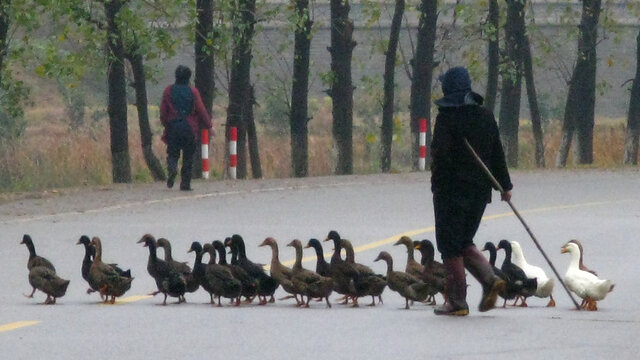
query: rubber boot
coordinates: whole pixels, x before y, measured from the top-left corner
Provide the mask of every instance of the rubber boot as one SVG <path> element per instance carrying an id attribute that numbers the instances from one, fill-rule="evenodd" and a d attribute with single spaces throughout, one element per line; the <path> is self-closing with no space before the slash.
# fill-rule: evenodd
<path id="1" fill-rule="evenodd" d="M 499 292 L 504 291 L 506 285 L 505 281 L 496 276 L 491 265 L 474 244 L 463 249 L 464 267 L 481 283 L 483 290 L 482 297 L 478 308 L 480 312 L 485 312 L 495 308 L 495 306 Z"/>
<path id="2" fill-rule="evenodd" d="M 465 277 L 464 262 L 462 257 L 455 257 L 453 258 L 448 258 L 443 260 L 443 264 L 447 272 L 445 291 L 448 299 L 444 304 L 434 309 L 434 313 L 438 315 L 466 316 L 469 313 L 466 301 L 466 290 L 467 286 Z"/>

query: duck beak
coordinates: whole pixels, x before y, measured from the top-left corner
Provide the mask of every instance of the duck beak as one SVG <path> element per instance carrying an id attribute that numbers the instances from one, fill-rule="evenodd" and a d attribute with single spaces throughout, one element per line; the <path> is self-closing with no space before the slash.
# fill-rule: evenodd
<path id="1" fill-rule="evenodd" d="M 421 244 L 416 244 L 414 247 L 414 249 L 419 249 L 417 250 L 421 249 Z"/>
<path id="2" fill-rule="evenodd" d="M 308 244 L 304 246 L 304 248 L 308 248 L 312 247 Z"/>
<path id="3" fill-rule="evenodd" d="M 258 247 L 262 247 L 267 245 L 267 241 L 265 240 L 260 244 L 259 243 Z"/>
<path id="4" fill-rule="evenodd" d="M 191 248 L 186 252 L 189 253 L 190 253 L 194 251 L 193 248 Z"/>
<path id="5" fill-rule="evenodd" d="M 378 261 L 381 260 L 381 257 L 379 256 L 373 261 L 376 262 Z"/>
<path id="6" fill-rule="evenodd" d="M 330 239 L 328 238 L 326 238 L 322 241 L 325 242 L 330 241 Z"/>
<path id="7" fill-rule="evenodd" d="M 80 240 L 79 239 L 76 243 L 76 245 L 81 245 L 82 244 Z"/>
<path id="8" fill-rule="evenodd" d="M 561 249 L 561 253 L 567 253 L 568 251 L 566 247 L 567 246 L 563 246 Z"/>
<path id="9" fill-rule="evenodd" d="M 392 245 L 394 246 L 402 244 L 401 241 L 402 240 L 399 240 Z"/>

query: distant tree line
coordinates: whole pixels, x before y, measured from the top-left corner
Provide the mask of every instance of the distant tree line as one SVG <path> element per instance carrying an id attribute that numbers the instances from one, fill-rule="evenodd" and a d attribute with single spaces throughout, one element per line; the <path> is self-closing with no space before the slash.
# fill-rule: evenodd
<path id="1" fill-rule="evenodd" d="M 20 137 L 24 129 L 22 108 L 28 99 L 28 90 L 10 74 L 12 64 L 35 63 L 36 74 L 58 79 L 63 78 L 77 81 L 87 72 L 101 66 L 105 70 L 113 181 L 119 183 L 132 181 L 130 161 L 127 116 L 127 85 L 134 89 L 144 158 L 155 180 L 165 179 L 163 167 L 153 151 L 146 85 L 163 59 L 174 57 L 178 42 L 189 41 L 194 44 L 195 70 L 194 82 L 211 113 L 216 90 L 228 93 L 226 128 L 238 127 L 238 178 L 247 178 L 249 164 L 254 178 L 262 177 L 254 110 L 257 103 L 252 76 L 253 47 L 258 24 L 285 13 L 293 40 L 291 85 L 289 115 L 292 176 L 308 176 L 308 146 L 310 51 L 314 33 L 313 0 L 291 0 L 278 6 L 246 0 L 0 0 L 0 142 Z M 534 61 L 530 38 L 532 27 L 527 21 L 531 5 L 528 0 L 492 0 L 471 5 L 458 1 L 453 4 L 435 0 L 395 0 L 388 39 L 384 41 L 383 97 L 380 103 L 381 172 L 390 172 L 393 139 L 395 71 L 403 67 L 411 80 L 410 119 L 413 167 L 417 167 L 418 119 L 431 117 L 432 88 L 434 84 L 434 72 L 449 49 L 443 45 L 450 29 L 458 20 L 473 24 L 486 48 L 483 66 L 486 74 L 485 107 L 496 111 L 508 165 L 518 166 L 520 100 L 524 81 L 531 116 L 537 166 L 545 167 L 542 123 L 535 84 Z M 577 53 L 568 87 L 562 130 L 562 139 L 555 166 L 565 167 L 571 146 L 578 164 L 592 164 L 597 52 L 603 7 L 601 0 L 582 0 L 582 9 L 577 29 Z M 333 136 L 337 152 L 336 174 L 351 174 L 353 170 L 353 109 L 352 52 L 357 45 L 353 36 L 355 29 L 349 0 L 329 0 L 331 39 L 327 47 L 331 57 L 331 70 L 326 76 L 327 94 L 332 98 Z M 631 82 L 624 160 L 625 164 L 637 164 L 640 129 L 640 54 L 638 50 L 635 76 Z M 408 30 L 412 36 L 411 59 L 398 55 L 399 35 L 403 26 L 408 27 L 405 14 L 408 10 L 417 12 L 418 24 Z M 226 90 L 216 84 L 216 66 L 225 68 Z M 380 16 L 382 3 L 364 0 L 362 4 L 372 9 L 371 16 Z M 440 24 L 439 16 L 446 6 L 451 13 L 453 24 Z M 629 4 L 629 11 L 638 12 L 638 5 Z M 127 84 L 127 67 L 134 80 Z M 429 146 L 432 131 L 428 127 L 427 142 Z"/>

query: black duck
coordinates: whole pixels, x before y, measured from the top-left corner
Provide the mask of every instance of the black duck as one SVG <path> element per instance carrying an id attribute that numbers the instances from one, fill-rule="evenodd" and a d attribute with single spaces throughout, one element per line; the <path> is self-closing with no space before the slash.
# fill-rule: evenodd
<path id="1" fill-rule="evenodd" d="M 147 266 L 148 273 L 154 278 L 158 290 L 150 294 L 154 296 L 160 293 L 164 293 L 164 299 L 162 305 L 166 305 L 166 300 L 167 296 L 178 297 L 178 303 L 184 302 L 184 296 L 186 289 L 186 282 L 183 276 L 178 272 L 171 268 L 171 266 L 165 261 L 157 258 L 156 247 L 156 240 L 151 234 L 145 234 L 138 242 L 149 248 L 149 256 Z"/>
<path id="2" fill-rule="evenodd" d="M 242 268 L 251 276 L 257 280 L 257 294 L 260 300 L 260 305 L 265 305 L 267 302 L 267 297 L 271 298 L 268 302 L 273 302 L 275 301 L 273 296 L 279 285 L 278 281 L 266 274 L 262 266 L 253 262 L 247 258 L 244 240 L 240 235 L 234 234 L 231 238 L 228 243 L 232 250 L 232 262 L 233 260 L 233 252 L 235 251 L 237 255 L 236 264 Z"/>
<path id="3" fill-rule="evenodd" d="M 91 245 L 91 241 L 88 236 L 82 235 L 78 241 L 77 241 L 76 245 L 84 245 L 85 253 L 82 264 L 81 271 L 83 279 L 89 282 L 89 272 L 95 256 L 95 248 Z M 125 271 L 123 270 L 115 264 L 108 264 L 121 276 L 131 278 L 131 274 L 130 269 Z M 98 290 L 90 287 L 87 290 L 87 295 Z"/>
<path id="4" fill-rule="evenodd" d="M 199 286 L 199 282 L 193 278 L 191 268 L 186 262 L 182 262 L 174 260 L 172 256 L 172 252 L 171 245 L 168 239 L 164 238 L 159 238 L 161 239 L 157 239 L 157 246 L 163 248 L 164 252 L 164 256 L 165 260 L 172 268 L 183 276 L 186 282 L 186 292 L 192 293 L 198 290 Z"/>
<path id="5" fill-rule="evenodd" d="M 355 255 L 353 247 L 350 241 L 342 238 L 342 246 L 345 250 L 346 255 L 345 262 L 352 265 L 358 274 L 354 281 L 354 286 L 356 290 L 353 300 L 354 302 L 354 306 L 358 306 L 357 298 L 361 296 L 372 296 L 372 302 L 369 306 L 375 306 L 375 298 L 378 297 L 380 303 L 383 303 L 381 295 L 387 285 L 386 279 L 382 276 L 374 273 L 372 269 L 365 265 L 355 262 Z"/>
<path id="6" fill-rule="evenodd" d="M 226 260 L 226 253 L 224 244 L 220 240 L 216 240 L 212 242 L 213 249 L 217 250 L 219 259 L 218 264 L 226 267 L 230 270 L 233 277 L 237 279 L 241 282 L 242 286 L 241 296 L 245 297 L 247 303 L 251 303 L 253 299 L 257 293 L 257 281 L 252 277 L 243 269 L 236 265 L 228 264 Z"/>
<path id="7" fill-rule="evenodd" d="M 527 307 L 526 298 L 534 295 L 537 288 L 537 278 L 528 278 L 523 270 L 518 266 L 513 263 L 511 259 L 512 255 L 512 250 L 511 243 L 507 240 L 501 240 L 498 245 L 497 249 L 502 249 L 505 251 L 505 255 L 501 269 L 502 274 L 506 277 L 507 286 L 505 291 L 502 296 L 505 300 L 502 307 L 506 307 L 506 300 L 516 298 L 513 305 L 516 306 L 519 298 L 521 301 L 520 307 Z"/>
<path id="8" fill-rule="evenodd" d="M 222 297 L 228 298 L 235 302 L 235 306 L 239 306 L 242 287 L 241 282 L 237 279 L 234 278 L 229 268 L 220 264 L 216 264 L 216 256 L 217 252 L 211 243 L 202 245 L 202 253 L 208 253 L 210 257 L 209 262 L 205 267 L 205 276 L 200 282 L 207 291 L 211 290 L 212 293 L 218 297 L 218 306 L 222 306 L 220 298 Z"/>
<path id="9" fill-rule="evenodd" d="M 305 248 L 309 248 L 311 247 L 315 249 L 317 261 L 316 264 L 316 273 L 322 276 L 329 277 L 331 276 L 330 264 L 325 260 L 322 246 L 319 240 L 312 237 L 308 242 Z"/>
<path id="10" fill-rule="evenodd" d="M 25 234 L 20 244 L 26 244 L 30 254 L 27 265 L 29 271 L 28 278 L 29 282 L 32 287 L 32 293 L 23 295 L 28 298 L 33 298 L 36 289 L 44 292 L 48 296 L 43 304 L 56 304 L 56 298 L 64 296 L 70 281 L 60 278 L 56 273 L 55 267 L 50 261 L 43 257 L 36 255 L 34 244 L 30 236 Z"/>

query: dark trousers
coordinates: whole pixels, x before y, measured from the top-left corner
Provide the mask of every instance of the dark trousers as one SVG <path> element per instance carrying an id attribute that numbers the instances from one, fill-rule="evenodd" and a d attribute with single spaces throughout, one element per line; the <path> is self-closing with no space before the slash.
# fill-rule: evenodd
<path id="1" fill-rule="evenodd" d="M 463 249 L 470 245 L 473 245 L 473 239 L 478 228 L 483 214 L 487 204 L 486 200 L 478 198 L 474 196 L 467 196 L 457 193 L 455 194 L 434 194 L 433 198 L 435 218 L 437 248 L 441 254 L 443 259 L 458 257 L 463 255 Z"/>
<path id="2" fill-rule="evenodd" d="M 196 142 L 195 137 L 189 124 L 185 119 L 175 119 L 169 123 L 167 130 L 167 159 L 168 169 L 170 173 L 177 173 L 177 166 L 181 150 L 183 159 L 181 171 L 181 187 L 189 187 L 191 182 L 193 162 L 194 153 L 196 149 Z"/>

